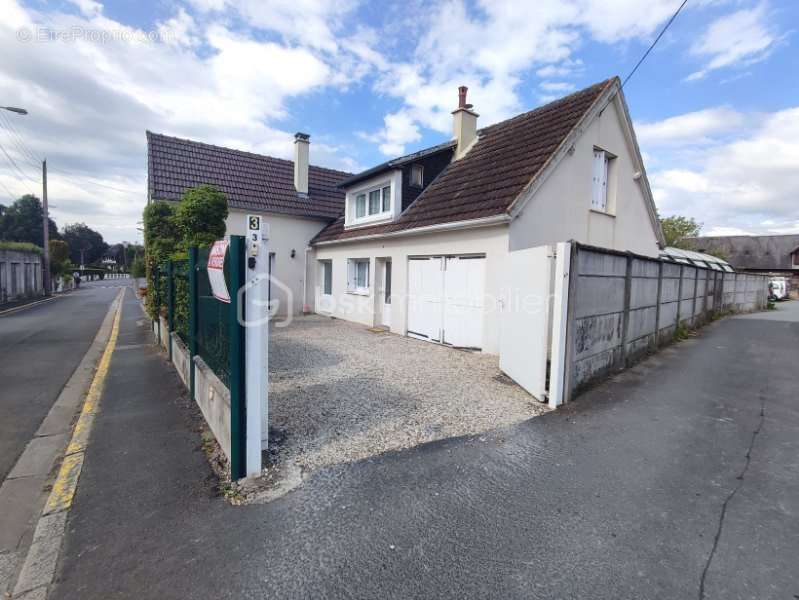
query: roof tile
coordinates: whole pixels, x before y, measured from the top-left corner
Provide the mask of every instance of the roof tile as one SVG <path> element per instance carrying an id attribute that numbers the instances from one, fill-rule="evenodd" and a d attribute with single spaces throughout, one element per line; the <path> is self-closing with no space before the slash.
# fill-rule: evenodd
<path id="1" fill-rule="evenodd" d="M 344 193 L 337 185 L 352 174 L 315 166 L 309 167 L 309 193 L 307 198 L 301 196 L 294 190 L 292 161 L 226 148 L 154 133 L 148 131 L 148 190 L 150 198 L 177 201 L 187 189 L 203 184 L 213 185 L 225 193 L 231 208 L 333 219 L 343 213 Z"/>

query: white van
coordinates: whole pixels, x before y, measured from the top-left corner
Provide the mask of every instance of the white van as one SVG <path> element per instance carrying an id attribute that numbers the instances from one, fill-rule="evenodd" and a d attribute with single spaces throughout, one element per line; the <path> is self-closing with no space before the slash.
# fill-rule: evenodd
<path id="1" fill-rule="evenodd" d="M 769 300 L 776 301 L 784 300 L 788 299 L 788 289 L 786 277 L 772 277 L 769 281 Z"/>

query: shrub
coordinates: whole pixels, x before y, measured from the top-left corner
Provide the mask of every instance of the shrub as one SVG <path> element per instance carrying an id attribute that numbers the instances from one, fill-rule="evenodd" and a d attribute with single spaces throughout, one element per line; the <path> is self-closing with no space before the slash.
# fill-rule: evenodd
<path id="1" fill-rule="evenodd" d="M 42 248 L 32 243 L 25 242 L 3 241 L 0 240 L 0 250 L 31 252 L 41 255 L 43 253 Z"/>
<path id="2" fill-rule="evenodd" d="M 144 210 L 145 254 L 145 268 L 149 291 L 146 304 L 149 316 L 155 320 L 163 311 L 167 296 L 166 277 L 155 278 L 156 266 L 161 265 L 170 259 L 177 261 L 187 259 L 187 251 L 190 246 L 207 247 L 225 235 L 228 212 L 227 201 L 224 193 L 209 185 L 202 185 L 186 191 L 178 205 L 161 201 L 151 202 Z M 175 295 L 175 317 L 179 323 L 188 319 L 188 290 L 180 278 L 176 278 Z M 162 305 L 156 307 L 156 301 Z"/>
<path id="3" fill-rule="evenodd" d="M 141 278 L 146 276 L 145 262 L 142 256 L 137 255 L 133 260 L 130 268 L 131 276 L 136 279 Z"/>
<path id="4" fill-rule="evenodd" d="M 226 228 L 225 221 L 228 215 L 227 201 L 224 194 L 212 186 L 202 185 L 185 192 L 174 214 L 174 222 L 180 237 L 179 247 L 185 251 L 191 246 L 206 247 L 211 246 L 214 241 L 224 237 Z"/>

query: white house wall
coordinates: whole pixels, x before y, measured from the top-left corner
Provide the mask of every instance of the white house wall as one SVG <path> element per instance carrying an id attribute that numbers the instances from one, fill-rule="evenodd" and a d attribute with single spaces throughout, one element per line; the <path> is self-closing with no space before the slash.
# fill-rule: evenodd
<path id="1" fill-rule="evenodd" d="M 303 309 L 303 289 L 305 278 L 305 251 L 311 239 L 326 225 L 328 221 L 266 213 L 259 213 L 231 210 L 226 222 L 228 234 L 247 236 L 247 228 L 246 215 L 251 214 L 260 214 L 265 222 L 269 225 L 270 237 L 268 244 L 270 252 L 275 253 L 272 289 L 272 298 L 279 301 L 277 312 L 278 316 L 287 314 L 287 305 L 291 306 L 291 314 L 301 314 Z M 312 298 L 313 288 L 309 288 L 309 296 Z M 291 250 L 295 251 L 295 257 L 291 257 Z M 265 255 L 261 260 L 269 260 Z"/>
<path id="2" fill-rule="evenodd" d="M 407 333 L 408 258 L 412 256 L 427 256 L 484 254 L 486 258 L 485 273 L 485 305 L 483 317 L 483 351 L 492 354 L 499 353 L 499 307 L 496 301 L 502 297 L 502 265 L 508 253 L 508 225 L 501 225 L 476 229 L 403 236 L 376 240 L 317 246 L 313 262 L 314 270 L 311 289 L 315 302 L 315 312 L 360 323 L 369 326 L 375 326 L 376 302 L 383 300 L 375 298 L 375 276 L 377 259 L 391 258 L 392 262 L 392 332 L 403 335 Z M 359 295 L 347 291 L 347 261 L 354 258 L 370 258 L 369 295 Z M 326 298 L 321 298 L 321 276 L 318 260 L 332 260 L 332 294 Z"/>
<path id="3" fill-rule="evenodd" d="M 632 158 L 633 150 L 622 128 L 618 103 L 613 100 L 575 142 L 573 155 L 567 154 L 526 205 L 510 227 L 510 249 L 517 250 L 574 239 L 579 242 L 619 250 L 625 250 L 656 257 L 659 253 L 656 234 L 651 221 L 641 183 L 634 179 L 636 169 Z M 611 203 L 609 214 L 591 211 L 593 150 L 596 146 L 616 156 L 616 173 L 609 185 L 609 196 L 614 196 L 613 182 L 615 184 L 615 202 Z"/>

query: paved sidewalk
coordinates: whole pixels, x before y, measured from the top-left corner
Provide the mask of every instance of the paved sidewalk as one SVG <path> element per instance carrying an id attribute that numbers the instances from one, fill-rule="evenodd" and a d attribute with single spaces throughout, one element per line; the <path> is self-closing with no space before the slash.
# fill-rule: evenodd
<path id="1" fill-rule="evenodd" d="M 799 315 L 791 304 L 780 305 L 779 313 L 723 320 L 706 328 L 699 338 L 684 342 L 589 392 L 568 408 L 484 436 L 447 440 L 348 465 L 324 469 L 295 491 L 267 505 L 233 507 L 215 495 L 213 478 L 202 453 L 177 376 L 150 343 L 148 326 L 131 294 L 127 295 L 119 341 L 68 525 L 65 545 L 53 597 L 66 599 L 301 598 L 719 598 L 795 598 L 799 593 L 796 559 L 799 548 L 799 412 L 796 366 L 799 361 Z"/>

